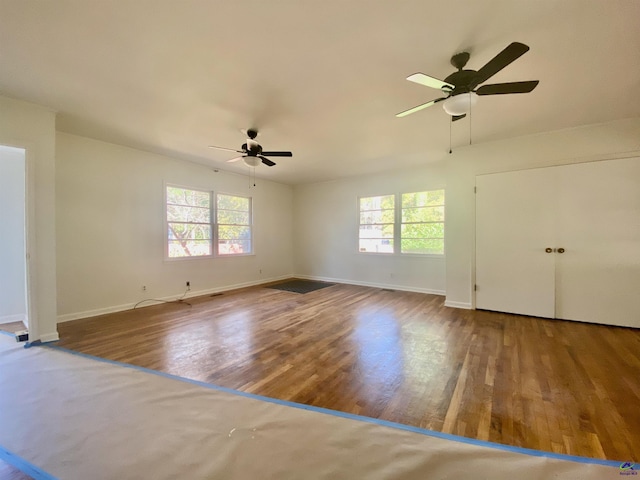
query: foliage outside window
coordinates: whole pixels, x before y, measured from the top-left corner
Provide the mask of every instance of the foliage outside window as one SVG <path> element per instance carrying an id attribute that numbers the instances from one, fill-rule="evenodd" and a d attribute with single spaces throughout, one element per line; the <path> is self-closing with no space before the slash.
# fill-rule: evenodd
<path id="1" fill-rule="evenodd" d="M 250 198 L 222 194 L 218 194 L 216 203 L 217 209 L 217 251 L 218 255 L 248 254 L 252 252 L 251 211 L 251 205 Z"/>
<path id="2" fill-rule="evenodd" d="M 419 192 L 367 197 L 360 197 L 359 202 L 359 251 L 366 253 L 376 253 L 427 254 L 444 255 L 444 215 L 445 193 L 442 189 Z"/>
<path id="3" fill-rule="evenodd" d="M 211 200 L 210 193 L 205 191 L 191 190 L 167 185 L 166 194 L 166 204 L 168 235 L 168 257 L 172 258 L 206 256 L 211 254 Z"/>
<path id="4" fill-rule="evenodd" d="M 401 253 L 428 254 L 444 254 L 444 190 L 428 191 L 402 194 L 401 223 Z"/>
<path id="5" fill-rule="evenodd" d="M 190 189 L 174 186 L 166 186 L 167 258 L 184 258 L 212 256 L 214 242 L 217 246 L 216 255 L 239 255 L 252 253 L 251 198 L 217 194 L 215 206 L 212 201 L 212 192 Z"/>
<path id="6" fill-rule="evenodd" d="M 395 212 L 394 201 L 394 195 L 387 195 L 383 196 L 361 197 L 359 208 L 360 212 L 359 229 L 359 252 L 386 253 L 394 253 L 394 236 L 395 232 L 394 221 Z"/>

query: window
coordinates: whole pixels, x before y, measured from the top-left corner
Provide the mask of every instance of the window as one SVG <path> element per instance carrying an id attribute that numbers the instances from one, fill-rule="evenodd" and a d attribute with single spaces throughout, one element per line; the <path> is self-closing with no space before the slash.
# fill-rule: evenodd
<path id="1" fill-rule="evenodd" d="M 434 190 L 430 191 L 402 194 L 401 223 L 401 253 L 428 254 L 444 254 L 444 190 Z"/>
<path id="2" fill-rule="evenodd" d="M 359 202 L 359 251 L 367 253 L 433 254 L 438 255 L 444 255 L 444 216 L 445 194 L 444 190 L 432 190 L 428 191 L 367 197 L 360 197 Z"/>
<path id="3" fill-rule="evenodd" d="M 387 253 L 394 253 L 394 195 L 366 197 L 360 198 L 359 243 L 359 252 Z"/>
<path id="4" fill-rule="evenodd" d="M 244 255 L 252 253 L 251 198 L 219 194 L 215 195 L 215 206 L 212 201 L 213 192 L 182 188 L 167 185 L 166 193 L 167 258 L 209 257 L 214 255 L 213 245 L 216 245 L 215 255 Z"/>
<path id="5" fill-rule="evenodd" d="M 218 255 L 248 254 L 252 253 L 251 199 L 246 197 L 218 194 L 216 203 L 217 207 L 217 214 L 216 218 L 217 228 L 217 251 Z"/>
<path id="6" fill-rule="evenodd" d="M 207 256 L 211 254 L 212 227 L 211 222 L 211 194 L 205 191 L 191 190 L 167 185 L 166 192 L 166 202 L 168 237 L 168 258 Z"/>

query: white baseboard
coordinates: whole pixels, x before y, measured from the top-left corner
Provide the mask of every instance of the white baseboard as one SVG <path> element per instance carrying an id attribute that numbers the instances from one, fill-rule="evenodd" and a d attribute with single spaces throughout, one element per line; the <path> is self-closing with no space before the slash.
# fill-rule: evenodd
<path id="1" fill-rule="evenodd" d="M 463 309 L 467 309 L 469 310 L 473 309 L 472 305 L 471 303 L 463 302 L 459 302 L 446 300 L 444 304 L 447 307 Z"/>
<path id="2" fill-rule="evenodd" d="M 24 312 L 20 314 L 16 314 L 0 316 L 0 324 L 12 323 L 17 322 L 26 322 L 27 318 L 27 316 Z"/>
<path id="3" fill-rule="evenodd" d="M 180 294 L 156 298 L 158 299 L 149 299 L 145 301 L 144 306 L 149 306 L 177 300 L 182 298 L 184 299 L 228 291 L 272 282 L 295 277 L 291 274 L 282 276 L 263 279 L 227 286 L 195 291 L 189 291 L 186 295 Z M 67 314 L 57 316 L 57 322 L 61 323 L 74 320 L 92 317 L 128 310 L 129 310 L 141 302 L 136 302 L 86 311 Z"/>
<path id="4" fill-rule="evenodd" d="M 357 281 L 351 280 L 326 277 L 303 275 L 294 275 L 295 278 L 345 284 L 395 290 L 430 294 L 444 296 L 446 291 L 414 287 L 410 287 L 399 285 Z"/>

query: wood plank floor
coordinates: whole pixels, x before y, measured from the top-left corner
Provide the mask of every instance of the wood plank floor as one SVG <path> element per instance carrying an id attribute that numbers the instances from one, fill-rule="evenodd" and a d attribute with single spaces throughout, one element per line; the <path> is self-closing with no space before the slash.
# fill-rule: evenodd
<path id="1" fill-rule="evenodd" d="M 367 416 L 498 443 L 560 453 L 623 461 L 640 461 L 640 330 L 448 308 L 439 296 L 338 284 L 304 295 L 260 287 L 189 299 L 189 304 L 166 304 L 59 324 L 60 346 L 106 358 L 265 396 Z"/>

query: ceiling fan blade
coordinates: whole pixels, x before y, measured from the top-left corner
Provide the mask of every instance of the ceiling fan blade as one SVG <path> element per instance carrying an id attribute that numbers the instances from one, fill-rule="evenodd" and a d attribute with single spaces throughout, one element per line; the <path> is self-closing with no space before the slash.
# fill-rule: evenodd
<path id="1" fill-rule="evenodd" d="M 229 163 L 230 163 L 238 161 L 246 157 L 248 155 L 244 155 L 242 156 L 236 157 L 226 161 L 228 162 Z"/>
<path id="2" fill-rule="evenodd" d="M 224 150 L 229 151 L 240 153 L 243 153 L 243 151 L 229 148 L 210 145 L 208 148 Z"/>
<path id="3" fill-rule="evenodd" d="M 407 77 L 409 81 L 433 88 L 448 91 L 454 90 L 455 86 L 443 81 L 418 72 Z"/>
<path id="4" fill-rule="evenodd" d="M 491 60 L 479 70 L 477 72 L 469 87 L 472 89 L 485 81 L 510 64 L 529 50 L 527 45 L 517 42 L 513 42 Z"/>
<path id="5" fill-rule="evenodd" d="M 526 93 L 530 92 L 538 85 L 539 81 L 534 81 L 512 82 L 509 83 L 493 84 L 484 85 L 477 89 L 476 93 L 479 95 L 496 95 L 505 94 Z"/>
<path id="6" fill-rule="evenodd" d="M 452 116 L 452 121 L 456 121 L 466 117 L 466 114 L 461 114 L 463 115 L 456 115 Z"/>
<path id="7" fill-rule="evenodd" d="M 258 156 L 262 161 L 262 163 L 270 167 L 276 165 L 274 162 L 263 156 Z"/>
<path id="8" fill-rule="evenodd" d="M 396 114 L 396 117 L 401 118 L 431 106 L 438 102 L 446 99 L 446 97 L 436 99 L 421 105 L 417 106 L 405 111 Z"/>
<path id="9" fill-rule="evenodd" d="M 292 152 L 286 151 L 273 151 L 269 152 L 262 152 L 262 155 L 266 156 L 285 157 L 292 157 Z"/>

